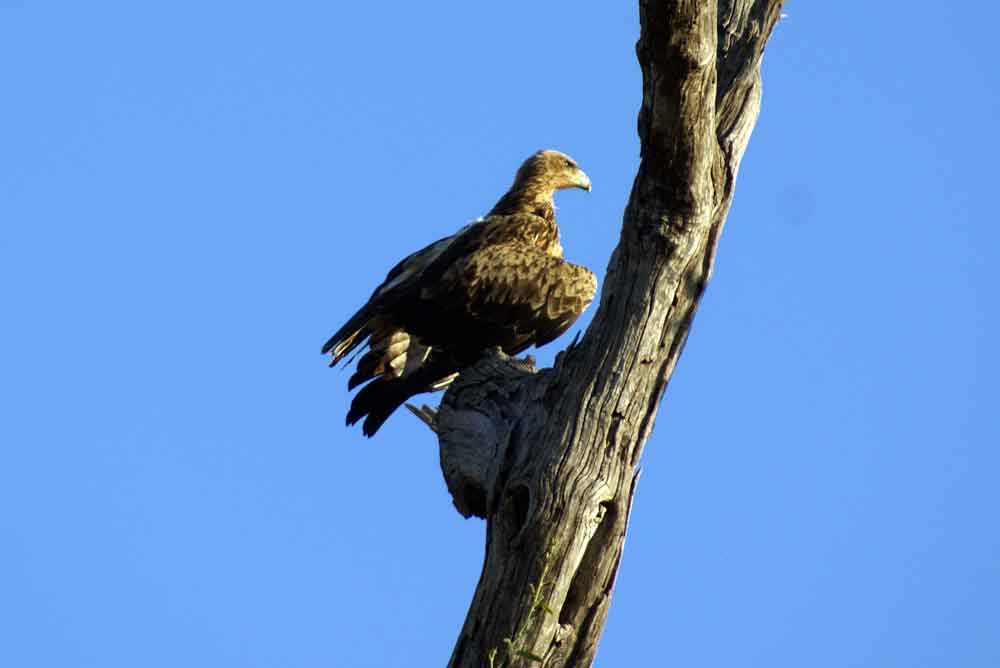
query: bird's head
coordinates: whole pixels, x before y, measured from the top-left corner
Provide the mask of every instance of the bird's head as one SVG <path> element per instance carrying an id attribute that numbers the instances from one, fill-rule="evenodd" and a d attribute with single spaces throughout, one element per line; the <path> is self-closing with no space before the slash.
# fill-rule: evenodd
<path id="1" fill-rule="evenodd" d="M 591 182 L 588 176 L 570 156 L 555 150 L 541 150 L 529 157 L 521 166 L 516 175 L 513 189 L 538 190 L 553 192 L 560 189 L 571 188 L 578 188 L 591 191 Z"/>

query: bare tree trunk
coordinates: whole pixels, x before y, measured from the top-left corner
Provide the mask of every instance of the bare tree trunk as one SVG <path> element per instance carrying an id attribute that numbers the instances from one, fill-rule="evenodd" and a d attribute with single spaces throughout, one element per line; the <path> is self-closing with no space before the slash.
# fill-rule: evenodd
<path id="1" fill-rule="evenodd" d="M 537 372 L 493 352 L 467 372 L 447 391 L 438 414 L 422 414 L 439 434 L 443 470 L 459 511 L 487 517 L 486 557 L 480 581 L 449 665 L 455 668 L 537 665 L 580 668 L 591 665 L 606 618 L 638 474 L 637 464 L 710 273 L 740 162 L 760 107 L 759 63 L 768 36 L 778 17 L 783 0 L 640 0 L 641 34 L 636 50 L 643 74 L 643 96 L 638 123 L 642 159 L 625 212 L 620 241 L 612 256 L 597 313 L 581 342 L 560 354 L 553 369 Z"/>

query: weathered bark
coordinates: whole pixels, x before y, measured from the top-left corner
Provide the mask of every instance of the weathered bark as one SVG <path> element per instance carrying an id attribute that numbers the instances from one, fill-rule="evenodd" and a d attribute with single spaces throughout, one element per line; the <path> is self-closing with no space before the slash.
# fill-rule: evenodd
<path id="1" fill-rule="evenodd" d="M 579 668 L 591 664 L 606 617 L 637 479 L 637 464 L 711 271 L 718 240 L 733 193 L 736 174 L 760 106 L 759 63 L 767 38 L 779 15 L 782 0 L 640 0 L 641 34 L 636 49 L 643 76 L 643 95 L 638 124 L 642 158 L 625 213 L 620 241 L 612 256 L 595 318 L 580 343 L 561 353 L 553 368 L 534 373 L 493 352 L 459 378 L 445 395 L 439 412 L 421 415 L 439 434 L 443 469 L 459 511 L 487 518 L 487 549 L 480 581 L 450 663 L 454 668 L 538 664 Z"/>

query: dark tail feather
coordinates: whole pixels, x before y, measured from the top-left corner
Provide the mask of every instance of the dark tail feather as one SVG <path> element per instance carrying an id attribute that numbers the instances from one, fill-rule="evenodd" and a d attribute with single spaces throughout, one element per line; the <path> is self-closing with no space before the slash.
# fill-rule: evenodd
<path id="1" fill-rule="evenodd" d="M 350 378 L 348 382 L 348 391 L 352 390 L 359 385 L 375 377 L 385 351 L 376 349 L 377 350 L 370 350 L 364 354 L 358 362 L 355 373 Z"/>
<path id="2" fill-rule="evenodd" d="M 435 390 L 435 384 L 447 378 L 457 370 L 455 364 L 446 360 L 437 360 L 402 378 L 377 378 L 362 388 L 354 398 L 346 419 L 347 425 L 353 425 L 363 417 L 365 418 L 362 428 L 364 435 L 369 437 L 375 434 L 392 413 L 414 395 Z"/>
<path id="3" fill-rule="evenodd" d="M 370 437 L 374 435 L 391 414 L 412 396 L 426 390 L 422 387 L 414 387 L 410 378 L 402 378 L 390 379 L 380 378 L 363 387 L 354 398 L 346 419 L 347 425 L 353 425 L 363 417 L 365 418 L 362 428 L 364 435 Z"/>

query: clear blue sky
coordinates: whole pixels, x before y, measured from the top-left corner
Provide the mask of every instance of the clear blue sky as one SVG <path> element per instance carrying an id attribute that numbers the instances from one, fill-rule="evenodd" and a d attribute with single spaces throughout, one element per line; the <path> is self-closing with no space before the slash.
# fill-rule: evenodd
<path id="1" fill-rule="evenodd" d="M 541 146 L 565 149 L 591 173 L 594 193 L 566 192 L 558 198 L 566 254 L 604 274 L 637 162 L 635 117 L 640 97 L 635 3 L 514 0 L 502 3 L 0 2 L 0 293 L 4 324 L 0 331 L 0 665 L 21 668 L 248 667 L 347 668 L 445 665 L 482 565 L 483 524 L 455 514 L 438 470 L 435 439 L 410 415 L 396 414 L 373 442 L 344 427 L 347 374 L 326 368 L 318 349 L 398 258 L 483 213 L 507 186 L 520 160 Z M 996 129 L 1000 108 L 995 3 L 792 3 L 766 51 L 764 108 L 744 162 L 713 278 L 648 447 L 616 595 L 597 662 L 599 666 L 924 667 L 994 668 L 1000 664 L 1000 433 L 998 427 Z M 547 363 L 567 338 L 538 353 Z"/>

